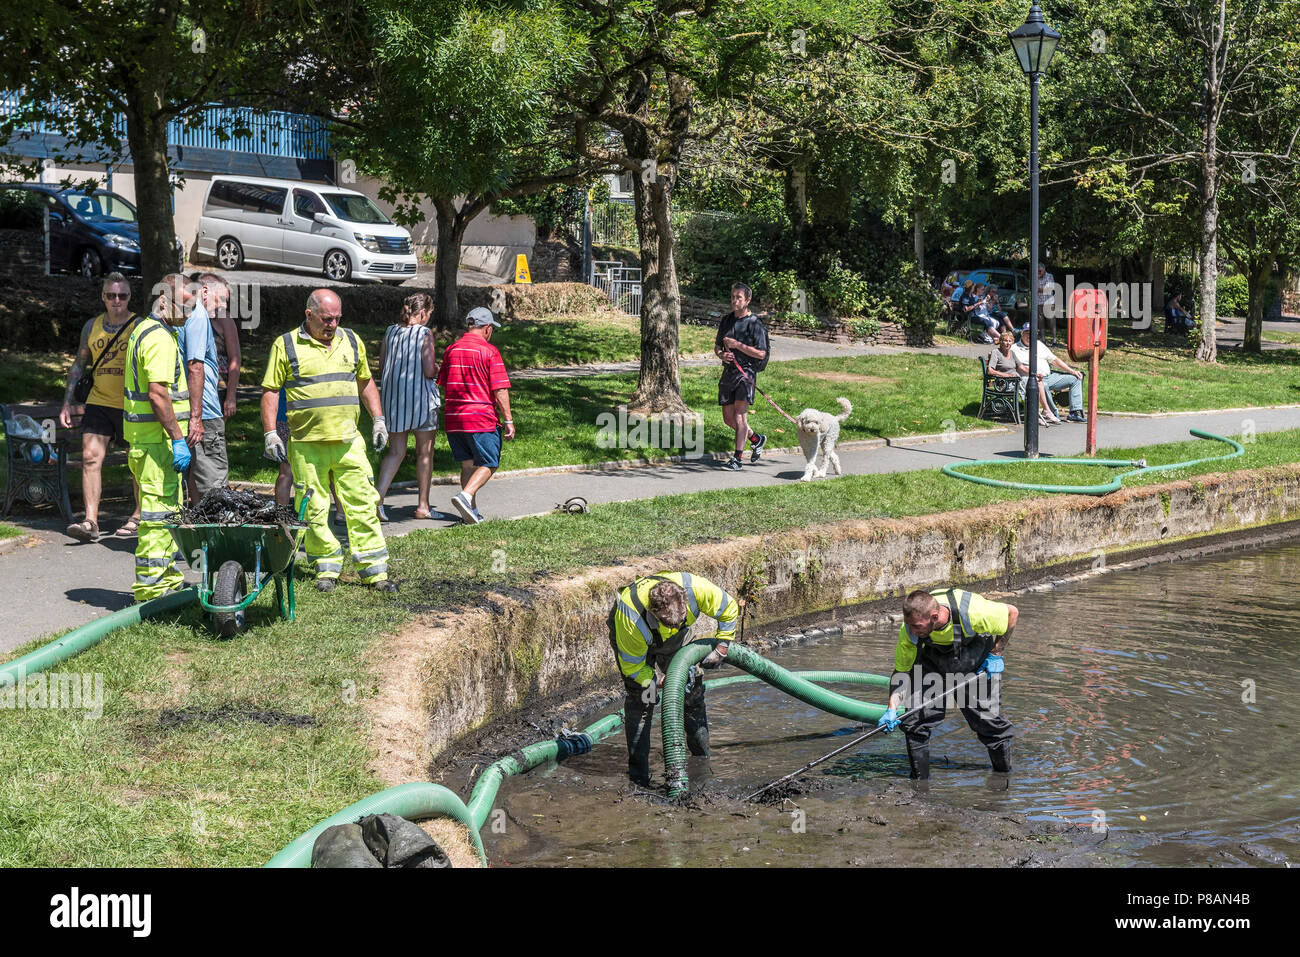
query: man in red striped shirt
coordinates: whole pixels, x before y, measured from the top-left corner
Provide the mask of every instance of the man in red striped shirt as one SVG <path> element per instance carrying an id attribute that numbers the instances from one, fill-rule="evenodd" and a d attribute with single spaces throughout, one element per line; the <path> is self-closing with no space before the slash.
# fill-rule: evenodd
<path id="1" fill-rule="evenodd" d="M 476 494 L 499 467 L 502 435 L 507 441 L 516 437 L 509 404 L 510 381 L 499 352 L 490 342 L 494 329 L 501 327 L 489 309 L 477 306 L 466 315 L 469 328 L 462 337 L 448 346 L 444 352 L 437 379 L 443 399 L 444 429 L 453 455 L 461 465 L 461 492 L 453 498 L 453 504 L 465 523 L 477 524 L 484 519 L 477 510 Z"/>

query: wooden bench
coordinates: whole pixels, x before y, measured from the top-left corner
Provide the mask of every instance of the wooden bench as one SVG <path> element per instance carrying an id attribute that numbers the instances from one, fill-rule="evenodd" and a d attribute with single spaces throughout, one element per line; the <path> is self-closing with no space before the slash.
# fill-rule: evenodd
<path id="1" fill-rule="evenodd" d="M 1 516 L 7 516 L 15 503 L 20 501 L 38 508 L 56 506 L 69 524 L 75 520 L 67 477 L 69 468 L 79 468 L 81 459 L 80 413 L 74 413 L 72 429 L 62 429 L 57 422 L 60 406 L 50 405 L 7 406 L 0 404 L 0 419 L 6 446 L 7 477 Z M 40 438 L 14 435 L 11 430 L 15 415 L 24 414 L 36 421 L 44 433 Z M 103 465 L 121 464 L 127 461 L 125 448 L 114 448 L 106 454 Z"/>

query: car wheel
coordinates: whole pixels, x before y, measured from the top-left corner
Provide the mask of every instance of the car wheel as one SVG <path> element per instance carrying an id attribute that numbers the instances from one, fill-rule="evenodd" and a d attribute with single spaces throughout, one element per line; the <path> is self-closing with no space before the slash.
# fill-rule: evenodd
<path id="1" fill-rule="evenodd" d="M 102 260 L 95 250 L 88 248 L 82 251 L 79 261 L 78 270 L 83 277 L 94 278 L 100 275 L 103 270 Z"/>
<path id="2" fill-rule="evenodd" d="M 350 258 L 344 251 L 336 249 L 327 253 L 324 260 L 323 272 L 329 279 L 340 282 L 349 280 L 352 272 L 352 266 Z"/>
<path id="3" fill-rule="evenodd" d="M 216 253 L 217 261 L 222 268 L 229 270 L 239 269 L 243 265 L 244 257 L 242 247 L 238 241 L 227 236 L 218 243 Z"/>

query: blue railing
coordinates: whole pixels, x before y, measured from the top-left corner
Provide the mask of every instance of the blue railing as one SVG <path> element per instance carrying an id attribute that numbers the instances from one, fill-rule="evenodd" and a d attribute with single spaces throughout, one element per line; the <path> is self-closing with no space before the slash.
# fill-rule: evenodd
<path id="1" fill-rule="evenodd" d="M 308 115 L 211 104 L 187 122 L 171 121 L 168 130 L 169 146 L 223 150 L 296 159 L 327 159 L 328 133 L 324 119 Z M 0 91 L 0 117 L 9 116 L 22 105 L 21 93 Z M 34 134 L 58 134 L 63 132 L 59 123 L 41 120 L 25 126 L 24 131 Z M 119 114 L 113 121 L 114 132 L 125 141 L 125 118 Z M 71 111 L 66 101 L 52 100 L 51 112 L 61 113 Z"/>

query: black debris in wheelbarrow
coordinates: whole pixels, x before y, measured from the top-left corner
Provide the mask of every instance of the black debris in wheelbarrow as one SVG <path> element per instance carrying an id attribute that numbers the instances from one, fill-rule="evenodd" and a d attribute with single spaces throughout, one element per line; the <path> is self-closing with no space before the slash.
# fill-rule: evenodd
<path id="1" fill-rule="evenodd" d="M 175 524 L 186 525 L 216 524 L 221 525 L 284 525 L 290 527 L 304 527 L 306 523 L 299 521 L 294 509 L 288 505 L 278 505 L 273 498 L 249 491 L 220 486 L 209 490 L 203 495 L 197 504 L 185 505 L 175 515 Z"/>

